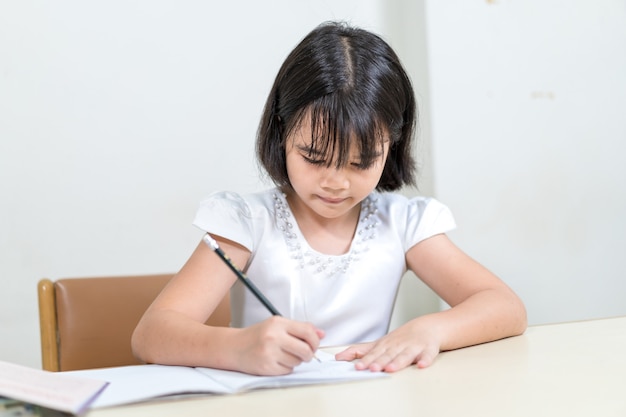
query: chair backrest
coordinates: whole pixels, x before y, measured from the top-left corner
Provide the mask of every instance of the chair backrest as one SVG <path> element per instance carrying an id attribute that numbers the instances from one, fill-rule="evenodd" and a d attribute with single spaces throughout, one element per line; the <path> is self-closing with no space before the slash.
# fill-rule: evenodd
<path id="1" fill-rule="evenodd" d="M 148 307 L 171 278 L 171 274 L 119 277 L 70 278 L 54 281 L 44 278 L 38 282 L 39 313 L 43 370 L 60 371 L 128 365 L 141 363 L 132 353 L 130 342 L 131 336 L 139 320 Z M 219 326 L 228 326 L 230 321 L 229 297 L 226 297 L 218 307 L 206 324 Z"/>

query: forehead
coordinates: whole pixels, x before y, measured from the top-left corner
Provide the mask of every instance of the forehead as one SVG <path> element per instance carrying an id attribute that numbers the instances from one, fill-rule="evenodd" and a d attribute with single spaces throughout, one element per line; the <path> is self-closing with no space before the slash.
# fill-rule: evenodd
<path id="1" fill-rule="evenodd" d="M 295 146 L 319 153 L 333 153 L 346 151 L 369 154 L 380 151 L 384 148 L 384 144 L 390 141 L 386 129 L 375 128 L 368 132 L 358 133 L 358 129 L 349 124 L 328 121 L 329 117 L 315 117 L 308 110 L 300 116 L 287 132 L 286 140 L 291 142 Z"/>
<path id="2" fill-rule="evenodd" d="M 373 141 L 364 140 L 353 133 L 346 135 L 335 134 L 331 131 L 317 129 L 311 126 L 310 118 L 307 122 L 302 123 L 298 128 L 294 129 L 288 139 L 287 150 L 292 149 L 317 160 L 327 167 L 342 168 L 350 164 L 357 164 L 364 168 L 368 168 L 381 159 L 386 160 L 390 143 L 386 137 L 381 135 L 377 140 Z"/>

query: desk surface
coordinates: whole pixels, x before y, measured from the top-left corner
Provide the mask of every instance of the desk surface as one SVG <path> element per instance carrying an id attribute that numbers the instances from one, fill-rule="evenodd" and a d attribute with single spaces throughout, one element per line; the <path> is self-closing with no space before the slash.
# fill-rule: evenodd
<path id="1" fill-rule="evenodd" d="M 86 417 L 233 416 L 277 417 L 286 416 L 308 417 L 385 416 L 508 416 L 604 416 L 626 417 L 626 317 L 530 327 L 524 335 L 495 342 L 442 353 L 431 367 L 426 369 L 408 368 L 387 378 L 338 384 L 263 390 L 239 394 L 154 402 L 90 411 Z"/>

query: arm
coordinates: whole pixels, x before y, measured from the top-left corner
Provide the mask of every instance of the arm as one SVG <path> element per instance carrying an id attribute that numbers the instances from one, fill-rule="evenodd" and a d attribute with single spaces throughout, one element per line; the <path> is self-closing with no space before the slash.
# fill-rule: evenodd
<path id="1" fill-rule="evenodd" d="M 443 233 L 420 242 L 408 251 L 406 257 L 409 268 L 452 307 L 447 310 L 422 316 L 412 320 L 375 342 L 351 347 L 337 355 L 337 359 L 347 360 L 361 359 L 356 365 L 358 369 L 382 370 L 392 372 L 414 363 L 421 367 L 429 366 L 439 352 L 491 341 L 523 333 L 527 325 L 525 308 L 521 301 L 508 286 L 484 267 L 457 248 Z"/>
<path id="2" fill-rule="evenodd" d="M 244 329 L 208 326 L 204 324 L 237 278 L 211 249 L 201 242 L 181 270 L 171 281 L 147 310 L 134 331 L 131 341 L 134 355 L 147 362 L 173 365 L 200 366 L 241 371 L 246 373 L 267 375 L 288 373 L 301 362 L 310 360 L 318 346 L 322 333 L 309 324 L 297 322 L 280 317 L 274 317 Z M 244 265 L 251 253 L 241 246 L 216 236 L 220 245 L 237 265 Z"/>

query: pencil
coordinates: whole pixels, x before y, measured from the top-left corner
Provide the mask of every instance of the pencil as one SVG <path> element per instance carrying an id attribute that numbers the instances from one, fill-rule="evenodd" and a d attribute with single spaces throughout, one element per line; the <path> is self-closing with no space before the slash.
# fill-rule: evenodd
<path id="1" fill-rule="evenodd" d="M 235 274 L 237 277 L 253 294 L 267 309 L 272 315 L 278 316 L 282 316 L 269 300 L 268 300 L 253 282 L 247 277 L 245 273 L 238 268 L 219 246 L 216 240 L 211 237 L 207 232 L 202 239 L 226 264 Z M 315 359 L 319 362 L 321 360 L 314 355 Z"/>

